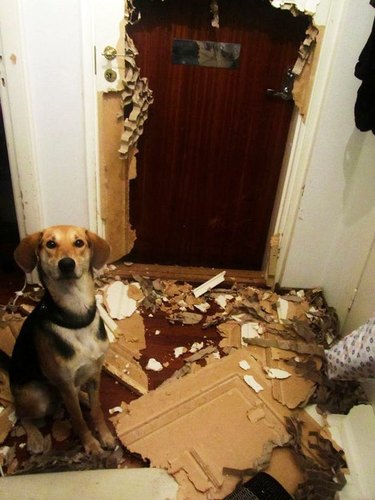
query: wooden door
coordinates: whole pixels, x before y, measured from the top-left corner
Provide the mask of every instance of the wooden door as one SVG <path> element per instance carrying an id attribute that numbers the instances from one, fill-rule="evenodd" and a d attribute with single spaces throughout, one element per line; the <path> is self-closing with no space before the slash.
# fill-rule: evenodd
<path id="1" fill-rule="evenodd" d="M 137 234 L 135 246 L 129 257 L 136 262 L 258 270 L 261 266 L 294 102 L 275 99 L 266 94 L 268 88 L 279 89 L 287 68 L 293 65 L 308 22 L 306 17 L 294 17 L 288 12 L 273 8 L 267 0 L 233 0 L 220 2 L 220 29 L 212 28 L 208 0 L 139 0 L 136 4 L 143 17 L 129 31 L 139 52 L 137 62 L 155 95 L 144 133 L 138 144 L 137 178 L 130 187 L 130 217 Z M 172 64 L 172 44 L 174 39 L 238 43 L 240 47 L 239 68 L 233 69 Z"/>

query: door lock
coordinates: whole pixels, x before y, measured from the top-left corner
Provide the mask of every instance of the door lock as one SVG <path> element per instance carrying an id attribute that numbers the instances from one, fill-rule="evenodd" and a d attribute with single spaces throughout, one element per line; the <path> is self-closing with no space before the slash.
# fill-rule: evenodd
<path id="1" fill-rule="evenodd" d="M 104 74 L 105 79 L 109 82 L 114 82 L 117 78 L 117 72 L 112 69 L 107 69 Z"/>

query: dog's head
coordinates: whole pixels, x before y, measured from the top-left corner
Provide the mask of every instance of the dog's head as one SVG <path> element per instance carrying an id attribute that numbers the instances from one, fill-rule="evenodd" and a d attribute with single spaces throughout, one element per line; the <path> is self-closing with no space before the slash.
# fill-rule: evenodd
<path id="1" fill-rule="evenodd" d="M 40 232 L 31 234 L 23 239 L 15 250 L 14 255 L 17 264 L 26 272 L 30 272 L 38 265 L 39 271 L 53 280 L 81 278 L 82 274 L 93 268 L 101 269 L 109 258 L 110 248 L 107 242 L 97 235 L 83 228 L 74 226 L 52 226 Z"/>

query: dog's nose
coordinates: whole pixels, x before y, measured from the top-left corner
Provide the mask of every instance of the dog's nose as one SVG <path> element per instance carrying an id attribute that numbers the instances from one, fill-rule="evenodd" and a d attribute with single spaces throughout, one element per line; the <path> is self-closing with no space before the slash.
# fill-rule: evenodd
<path id="1" fill-rule="evenodd" d="M 72 272 L 74 270 L 75 266 L 75 262 L 72 258 L 66 257 L 64 257 L 59 261 L 58 266 L 60 270 L 63 274 L 68 274 Z"/>

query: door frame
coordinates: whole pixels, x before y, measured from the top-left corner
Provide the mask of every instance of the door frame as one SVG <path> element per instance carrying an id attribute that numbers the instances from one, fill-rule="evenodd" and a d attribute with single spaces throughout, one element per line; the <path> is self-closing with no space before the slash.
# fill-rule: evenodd
<path id="1" fill-rule="evenodd" d="M 5 0 L 0 0 L 0 8 L 2 49 L 9 45 L 16 54 L 20 63 L 14 64 L 3 58 L 1 70 L 6 74 L 6 87 L 1 86 L 1 98 L 8 143 L 9 157 L 19 231 L 21 236 L 44 226 L 43 203 L 38 181 L 40 173 L 38 169 L 35 152 L 36 146 L 32 120 L 30 94 L 28 88 L 28 79 L 22 55 L 25 55 L 22 27 L 22 0 L 16 0 L 10 4 Z M 326 26 L 318 63 L 307 116 L 304 123 L 297 111 L 291 126 L 278 197 L 275 204 L 273 218 L 270 229 L 270 234 L 281 234 L 281 240 L 275 276 L 276 283 L 282 280 L 286 260 L 292 239 L 310 159 L 330 71 L 330 65 L 335 52 L 335 46 L 340 24 L 347 2 L 346 0 L 338 5 L 331 0 L 321 0 L 315 19 L 316 26 Z M 95 22 L 98 4 L 89 0 L 81 0 L 81 19 L 83 99 L 83 110 L 86 138 L 85 146 L 89 220 L 90 228 L 105 236 L 101 213 L 98 151 L 99 147 L 97 101 L 97 83 L 94 71 L 95 60 L 94 49 L 96 43 Z M 123 0 L 111 0 L 114 12 L 118 11 L 119 6 L 123 6 Z M 119 20 L 115 19 L 113 27 L 118 30 Z"/>
<path id="2" fill-rule="evenodd" d="M 346 0 L 338 4 L 330 0 L 326 0 L 323 12 L 318 11 L 314 19 L 317 26 L 324 26 L 324 35 L 321 46 L 307 114 L 305 122 L 295 108 L 294 117 L 292 121 L 279 186 L 279 195 L 276 201 L 270 229 L 270 234 L 280 235 L 279 253 L 275 275 L 275 283 L 282 282 L 285 266 L 293 236 L 294 230 L 299 212 L 300 203 L 303 196 L 304 188 L 312 151 L 319 122 L 326 90 L 330 76 L 330 70 L 333 58 L 335 54 L 336 45 L 341 23 L 346 7 Z"/>

